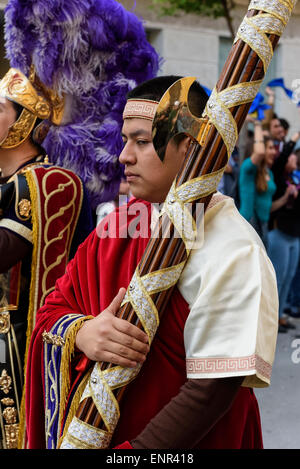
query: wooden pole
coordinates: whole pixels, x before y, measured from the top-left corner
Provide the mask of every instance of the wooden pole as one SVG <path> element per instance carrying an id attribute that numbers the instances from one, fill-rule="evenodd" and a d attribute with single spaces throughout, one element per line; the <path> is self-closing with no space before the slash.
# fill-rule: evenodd
<path id="1" fill-rule="evenodd" d="M 211 173 L 222 168 L 227 164 L 228 158 L 226 146 L 221 136 L 215 127 L 211 126 L 203 148 L 197 142 L 192 140 L 185 160 L 176 180 L 177 187 L 189 180 L 199 176 Z M 179 263 L 185 260 L 187 256 L 185 246 L 182 240 L 174 237 L 174 227 L 166 215 L 160 218 L 158 229 L 162 237 L 153 237 L 149 241 L 139 265 L 141 277 L 147 274 Z M 216 86 L 218 92 L 237 84 L 259 80 L 264 77 L 263 63 L 255 52 L 245 43 L 240 39 L 233 45 Z M 77 418 L 97 428 L 106 428 L 91 397 L 87 398 L 80 404 L 76 414 Z M 240 131 L 252 103 L 248 103 L 230 109 Z M 141 324 L 129 302 L 119 309 L 117 316 L 121 318 L 126 319 L 141 328 Z M 166 291 L 155 294 L 152 298 L 161 317 L 174 287 Z M 212 195 L 194 201 L 193 206 L 194 213 L 196 204 L 203 203 L 206 210 Z M 126 385 L 115 392 L 116 399 L 120 402 L 126 389 Z M 268 35 L 274 50 L 279 39 L 278 35 Z M 262 12 L 251 10 L 245 15 L 250 18 Z M 100 369 L 104 370 L 114 365 L 102 362 Z M 172 236 L 168 238 L 163 236 L 164 231 L 168 229 Z"/>

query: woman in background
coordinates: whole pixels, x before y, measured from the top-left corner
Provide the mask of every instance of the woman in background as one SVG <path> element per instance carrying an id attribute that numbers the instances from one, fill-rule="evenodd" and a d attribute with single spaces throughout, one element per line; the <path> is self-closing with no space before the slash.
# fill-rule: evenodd
<path id="1" fill-rule="evenodd" d="M 273 198 L 273 210 L 271 218 L 271 227 L 268 240 L 269 245 L 268 254 L 275 268 L 279 298 L 279 332 L 286 332 L 287 329 L 296 328 L 285 316 L 284 311 L 287 305 L 287 299 L 291 284 L 295 275 L 298 263 L 300 250 L 300 198 L 299 193 L 300 185 L 298 180 L 294 178 L 294 173 L 297 168 L 297 157 L 294 152 L 288 156 L 282 153 L 276 160 L 272 168 L 276 185 L 276 191 Z"/>
<path id="2" fill-rule="evenodd" d="M 251 156 L 243 161 L 240 168 L 239 183 L 240 212 L 244 217 L 255 229 L 261 238 L 266 248 L 268 241 L 268 224 L 272 207 L 272 198 L 276 190 L 273 174 L 270 169 L 273 165 L 276 154 L 276 149 L 272 139 L 268 136 L 264 136 L 261 121 L 254 120 L 254 133 L 253 150 Z"/>

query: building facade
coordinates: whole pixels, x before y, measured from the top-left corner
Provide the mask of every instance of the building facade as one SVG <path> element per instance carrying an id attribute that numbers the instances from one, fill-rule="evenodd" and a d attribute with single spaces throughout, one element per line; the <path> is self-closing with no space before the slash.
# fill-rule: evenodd
<path id="1" fill-rule="evenodd" d="M 194 15 L 180 14 L 173 17 L 164 17 L 159 15 L 157 8 L 153 7 L 151 0 L 137 0 L 134 11 L 144 19 L 147 32 L 150 41 L 162 57 L 163 62 L 160 74 L 177 74 L 197 77 L 201 84 L 211 89 L 216 84 L 232 44 L 232 38 L 226 23 L 225 19 L 216 19 Z M 265 86 L 273 78 L 283 78 L 286 87 L 290 89 L 296 86 L 297 79 L 299 90 L 298 94 L 300 99 L 300 3 L 298 3 L 278 45 L 260 91 L 264 93 Z M 291 126 L 290 133 L 298 131 L 300 127 L 300 109 L 287 96 L 281 88 L 273 88 L 276 93 L 275 112 L 280 116 L 288 120 Z M 232 13 L 234 31 L 236 31 L 246 13 L 249 4 L 249 0 L 235 0 L 236 6 Z M 128 9 L 134 9 L 135 0 L 122 0 L 121 3 Z"/>
<path id="2" fill-rule="evenodd" d="M 149 40 L 162 57 L 162 66 L 159 74 L 177 74 L 197 77 L 201 84 L 211 89 L 215 86 L 232 44 L 232 38 L 224 18 L 216 19 L 194 15 L 180 14 L 173 17 L 160 16 L 158 9 L 154 7 L 152 0 L 121 0 L 120 3 L 144 19 L 145 25 Z M 298 94 L 300 100 L 300 3 L 298 3 L 279 43 L 261 89 L 262 94 L 268 81 L 275 78 L 283 78 L 286 87 L 290 89 L 299 88 Z M 300 109 L 286 95 L 282 89 L 275 87 L 276 95 L 275 112 L 289 121 L 291 125 L 290 133 L 297 131 L 300 127 Z M 247 11 L 249 0 L 235 0 L 236 7 L 232 12 L 234 32 L 236 31 Z M 10 66 L 4 56 L 3 33 L 0 38 L 0 71 L 1 77 Z M 3 31 L 3 10 L 7 2 L 0 0 L 1 22 Z"/>

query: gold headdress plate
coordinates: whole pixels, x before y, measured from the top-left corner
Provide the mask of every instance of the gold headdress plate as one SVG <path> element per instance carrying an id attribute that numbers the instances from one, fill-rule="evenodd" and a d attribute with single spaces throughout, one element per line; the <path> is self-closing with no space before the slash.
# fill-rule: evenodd
<path id="1" fill-rule="evenodd" d="M 31 112 L 32 114 L 41 119 L 45 119 L 50 118 L 51 110 L 49 105 L 42 96 L 39 96 L 27 77 L 17 70 L 13 68 L 9 70 L 0 83 L 0 95 L 19 104 Z"/>
<path id="2" fill-rule="evenodd" d="M 24 108 L 17 121 L 12 125 L 4 142 L 0 143 L 1 148 L 13 148 L 21 144 L 30 134 L 34 127 L 35 123 L 38 118 L 42 120 L 48 119 L 54 124 L 59 125 L 62 119 L 64 110 L 64 99 L 57 96 L 57 94 L 43 85 L 35 74 L 32 66 L 29 79 L 20 71 L 14 68 L 9 70 L 0 82 L 0 96 L 8 99 L 20 105 Z"/>

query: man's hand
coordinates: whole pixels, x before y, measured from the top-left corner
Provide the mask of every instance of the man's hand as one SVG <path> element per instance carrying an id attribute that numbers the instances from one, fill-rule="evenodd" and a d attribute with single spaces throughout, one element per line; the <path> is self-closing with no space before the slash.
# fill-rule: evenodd
<path id="1" fill-rule="evenodd" d="M 267 86 L 265 89 L 265 93 L 267 94 L 268 98 L 268 104 L 273 104 L 275 99 L 275 94 L 274 90 L 270 87 Z"/>
<path id="2" fill-rule="evenodd" d="M 86 321 L 77 333 L 76 340 L 76 347 L 80 350 L 90 359 L 94 361 L 102 361 L 125 367 L 134 367 L 139 363 L 143 363 L 149 350 L 148 339 L 148 335 L 126 320 L 118 318 L 115 315 L 119 309 L 126 291 L 125 288 L 121 288 L 118 293 L 109 306 L 93 319 Z"/>

